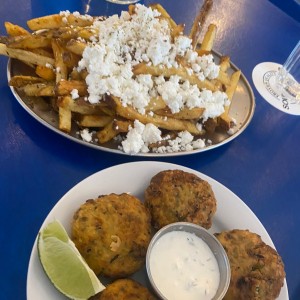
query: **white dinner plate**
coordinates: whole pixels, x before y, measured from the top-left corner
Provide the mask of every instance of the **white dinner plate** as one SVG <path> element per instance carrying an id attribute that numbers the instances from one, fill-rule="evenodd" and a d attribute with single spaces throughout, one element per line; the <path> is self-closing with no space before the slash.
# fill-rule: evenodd
<path id="1" fill-rule="evenodd" d="M 70 190 L 60 199 L 47 216 L 41 228 L 55 219 L 60 220 L 70 234 L 70 226 L 73 215 L 80 205 L 88 199 L 95 198 L 102 194 L 129 192 L 143 201 L 144 196 L 144 191 L 149 184 L 152 177 L 159 172 L 163 170 L 174 169 L 179 169 L 196 174 L 201 178 L 209 182 L 215 194 L 217 201 L 217 211 L 213 218 L 213 225 L 210 229 L 211 233 L 234 229 L 247 229 L 258 234 L 262 237 L 263 241 L 273 247 L 274 245 L 266 230 L 259 220 L 246 204 L 232 192 L 224 186 L 215 180 L 197 171 L 178 165 L 168 163 L 147 161 L 128 163 L 115 166 L 98 172 L 90 176 L 79 183 Z M 32 248 L 27 277 L 27 300 L 51 300 L 55 299 L 59 300 L 67 299 L 55 289 L 46 276 L 39 261 L 36 240 Z M 132 277 L 149 287 L 145 269 L 144 268 Z M 287 285 L 285 281 L 278 300 L 289 300 Z"/>

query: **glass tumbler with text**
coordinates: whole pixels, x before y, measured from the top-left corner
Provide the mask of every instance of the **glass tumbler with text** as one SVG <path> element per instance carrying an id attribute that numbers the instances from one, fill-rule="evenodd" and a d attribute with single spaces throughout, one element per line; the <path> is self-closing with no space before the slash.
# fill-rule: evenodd
<path id="1" fill-rule="evenodd" d="M 276 84 L 278 89 L 281 93 L 281 96 L 286 99 L 292 103 L 296 103 L 300 104 L 300 40 L 283 65 L 278 71 L 276 77 Z"/>

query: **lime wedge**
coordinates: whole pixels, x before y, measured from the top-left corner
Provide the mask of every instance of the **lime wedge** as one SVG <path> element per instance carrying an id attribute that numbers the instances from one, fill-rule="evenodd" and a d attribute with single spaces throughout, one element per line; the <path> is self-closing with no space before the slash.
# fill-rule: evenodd
<path id="1" fill-rule="evenodd" d="M 45 272 L 54 286 L 64 295 L 72 299 L 81 300 L 85 300 L 94 295 L 100 292 L 105 288 L 94 273 L 87 264 L 80 254 L 75 245 L 70 239 L 67 233 L 62 225 L 59 221 L 55 220 L 40 231 L 37 244 L 39 257 Z"/>

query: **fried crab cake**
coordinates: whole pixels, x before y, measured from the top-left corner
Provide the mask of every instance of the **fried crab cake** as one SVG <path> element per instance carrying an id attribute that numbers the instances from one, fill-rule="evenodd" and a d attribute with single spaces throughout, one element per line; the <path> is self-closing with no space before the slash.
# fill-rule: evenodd
<path id="1" fill-rule="evenodd" d="M 261 299 L 268 300 L 272 300 L 277 298 L 284 283 L 285 274 L 283 262 L 276 250 L 263 242 L 260 236 L 247 230 L 233 230 L 214 234 L 226 250 L 230 262 L 231 270 L 231 278 L 229 288 L 224 298 L 232 300 L 237 299 L 250 300 L 251 299 L 257 300 Z"/>
<path id="2" fill-rule="evenodd" d="M 216 210 L 216 200 L 212 189 L 209 183 L 195 175 L 181 170 L 166 170 L 158 173 L 151 179 L 150 183 L 145 192 L 145 205 L 150 211 L 154 228 L 159 229 L 171 223 L 183 221 L 194 223 L 199 225 L 207 229 L 211 227 L 212 223 L 212 218 Z"/>
<path id="3" fill-rule="evenodd" d="M 119 195 L 115 194 L 104 195 L 94 200 L 88 200 L 78 209 L 73 218 L 72 227 L 72 238 L 76 246 L 88 264 L 97 275 L 101 274 L 113 278 L 125 277 L 135 272 L 144 264 L 147 248 L 151 238 L 151 222 L 150 215 L 141 201 L 135 197 L 129 194 L 124 193 Z"/>
<path id="4" fill-rule="evenodd" d="M 112 283 L 107 286 L 105 290 L 98 295 L 92 298 L 94 300 L 121 300 L 119 299 L 126 300 L 153 300 L 157 299 L 150 292 L 147 288 L 143 286 L 139 283 L 131 279 L 118 279 Z"/>

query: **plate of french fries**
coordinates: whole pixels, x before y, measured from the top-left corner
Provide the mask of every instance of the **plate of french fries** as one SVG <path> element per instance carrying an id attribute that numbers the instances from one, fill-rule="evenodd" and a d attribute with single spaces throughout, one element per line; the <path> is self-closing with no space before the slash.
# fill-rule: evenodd
<path id="1" fill-rule="evenodd" d="M 138 4 L 129 6 L 120 16 L 102 17 L 94 17 L 66 11 L 55 14 L 27 20 L 28 29 L 5 21 L 6 37 L 0 37 L 0 55 L 9 56 L 7 72 L 9 84 L 13 94 L 26 111 L 41 123 L 57 133 L 78 143 L 101 150 L 121 154 L 145 156 L 171 156 L 197 153 L 218 147 L 236 138 L 248 126 L 254 113 L 255 103 L 253 92 L 247 80 L 240 70 L 230 61 L 230 57 L 212 50 L 218 27 L 212 23 L 205 29 L 196 18 L 191 30 L 186 35 L 184 25 L 176 23 L 161 5 L 153 4 L 148 7 Z M 204 30 L 201 41 L 199 35 Z"/>

